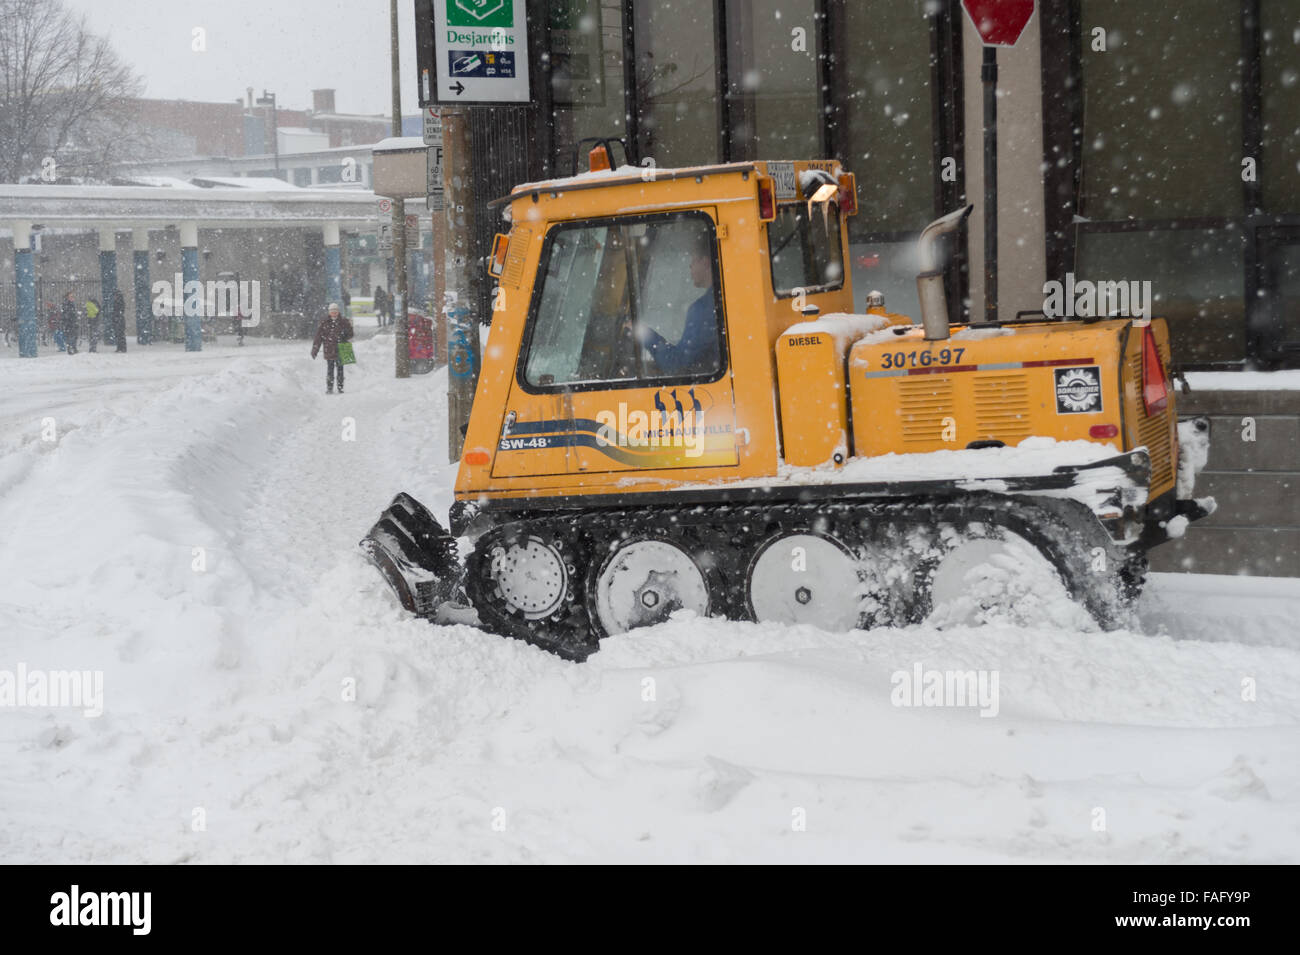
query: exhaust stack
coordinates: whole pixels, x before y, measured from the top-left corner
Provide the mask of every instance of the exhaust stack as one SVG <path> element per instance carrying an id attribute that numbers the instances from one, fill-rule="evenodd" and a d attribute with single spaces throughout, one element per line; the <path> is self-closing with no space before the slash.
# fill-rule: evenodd
<path id="1" fill-rule="evenodd" d="M 943 273 L 938 260 L 937 242 L 939 238 L 956 230 L 964 219 L 973 211 L 973 204 L 932 221 L 922 232 L 918 244 L 921 271 L 916 278 L 924 338 L 931 341 L 947 339 L 950 334 L 947 303 L 943 280 Z"/>

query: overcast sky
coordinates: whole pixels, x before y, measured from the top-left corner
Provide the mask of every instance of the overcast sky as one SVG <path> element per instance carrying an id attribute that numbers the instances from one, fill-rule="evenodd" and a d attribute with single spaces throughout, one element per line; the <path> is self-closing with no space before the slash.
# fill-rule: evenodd
<path id="1" fill-rule="evenodd" d="M 389 3 L 384 0 L 63 0 L 70 9 L 85 16 L 93 31 L 110 36 L 116 50 L 144 80 L 146 97 L 222 102 L 242 98 L 250 85 L 259 96 L 264 88 L 276 93 L 279 106 L 303 110 L 311 107 L 311 88 L 336 88 L 338 112 L 390 114 Z M 397 0 L 401 43 L 402 110 L 407 115 L 417 113 L 413 40 L 413 0 Z M 193 30 L 198 27 L 206 29 L 206 52 L 192 51 Z"/>

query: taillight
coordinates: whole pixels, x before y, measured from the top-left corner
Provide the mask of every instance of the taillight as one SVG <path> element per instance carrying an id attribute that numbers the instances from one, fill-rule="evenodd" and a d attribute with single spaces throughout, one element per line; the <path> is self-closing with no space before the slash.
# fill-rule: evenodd
<path id="1" fill-rule="evenodd" d="M 605 145 L 601 143 L 589 151 L 589 171 L 593 172 L 611 169 L 611 164 L 609 152 Z"/>
<path id="2" fill-rule="evenodd" d="M 503 274 L 509 240 L 508 235 L 499 233 L 495 235 L 492 252 L 489 264 L 489 270 L 494 277 Z"/>
<path id="3" fill-rule="evenodd" d="M 1142 361 L 1143 381 L 1143 400 L 1146 413 L 1148 417 L 1165 412 L 1168 402 L 1168 384 L 1162 360 L 1160 356 L 1152 326 L 1148 323 L 1143 329 L 1143 357 Z"/>
<path id="4" fill-rule="evenodd" d="M 775 220 L 776 215 L 776 202 L 774 186 L 774 182 L 771 178 L 759 176 L 757 180 L 760 221 L 766 222 Z"/>
<path id="5" fill-rule="evenodd" d="M 1118 427 L 1114 424 L 1092 425 L 1089 430 L 1089 436 L 1094 439 L 1108 439 L 1118 437 Z"/>
<path id="6" fill-rule="evenodd" d="M 841 215 L 855 215 L 858 210 L 855 175 L 851 173 L 844 173 L 839 176 L 838 183 L 839 188 L 838 199 L 838 205 Z"/>

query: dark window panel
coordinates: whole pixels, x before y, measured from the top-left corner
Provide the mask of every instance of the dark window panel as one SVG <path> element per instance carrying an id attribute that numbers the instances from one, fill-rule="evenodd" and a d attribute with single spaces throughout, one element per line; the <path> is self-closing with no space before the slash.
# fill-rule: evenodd
<path id="1" fill-rule="evenodd" d="M 1293 0 L 1261 0 L 1260 10 L 1261 32 L 1261 88 L 1263 123 L 1262 134 L 1263 152 L 1260 171 L 1265 211 L 1276 213 L 1300 213 L 1300 5 Z"/>
<path id="2" fill-rule="evenodd" d="M 1179 229 L 1116 232 L 1084 230 L 1079 234 L 1076 279 L 1094 281 L 1151 281 L 1152 315 L 1168 319 L 1175 363 L 1239 361 L 1246 357 L 1243 235 L 1237 227 L 1209 229 Z"/>
<path id="3" fill-rule="evenodd" d="M 874 231 L 918 231 L 934 218 L 935 165 L 932 147 L 937 134 L 932 102 L 931 24 L 926 12 L 937 7 L 926 0 L 847 0 L 842 7 L 843 26 L 851 52 L 836 63 L 838 88 L 843 101 L 843 125 L 837 130 L 840 158 L 857 176 L 861 212 L 853 226 Z"/>
<path id="4" fill-rule="evenodd" d="M 1184 0 L 1169 4 L 1132 3 L 1127 0 L 1080 0 L 1083 81 L 1083 134 L 1081 215 L 1094 220 L 1239 215 L 1242 211 L 1242 155 L 1241 6 L 1224 0 Z M 1106 51 L 1093 50 L 1094 29 L 1106 30 Z"/>
<path id="5" fill-rule="evenodd" d="M 720 120 L 717 85 L 714 12 L 711 3 L 700 2 L 688 4 L 634 3 L 636 103 L 641 156 L 652 157 L 659 166 L 676 167 L 719 162 L 718 135 Z"/>

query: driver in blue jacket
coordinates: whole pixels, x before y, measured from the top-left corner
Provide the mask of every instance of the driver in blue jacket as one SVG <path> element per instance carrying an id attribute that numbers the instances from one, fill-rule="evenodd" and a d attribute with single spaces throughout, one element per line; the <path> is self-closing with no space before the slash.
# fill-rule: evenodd
<path id="1" fill-rule="evenodd" d="M 707 238 L 701 238 L 692 251 L 690 273 L 693 286 L 705 290 L 687 309 L 682 335 L 676 343 L 670 342 L 657 332 L 646 326 L 642 326 L 642 342 L 648 348 L 660 371 L 668 375 L 697 374 L 717 370 L 720 358 L 713 285 L 712 259 Z"/>

